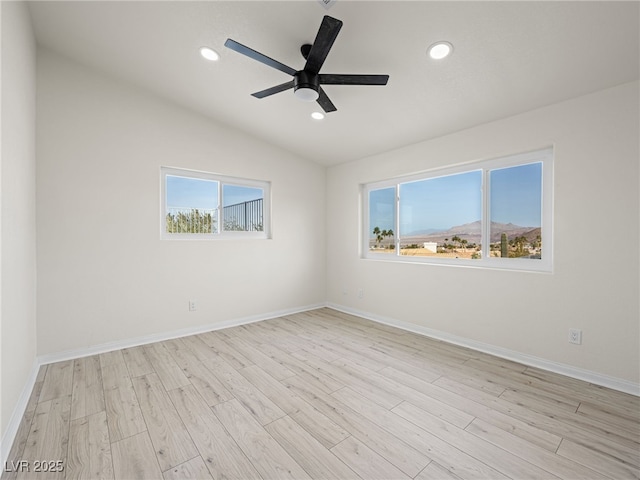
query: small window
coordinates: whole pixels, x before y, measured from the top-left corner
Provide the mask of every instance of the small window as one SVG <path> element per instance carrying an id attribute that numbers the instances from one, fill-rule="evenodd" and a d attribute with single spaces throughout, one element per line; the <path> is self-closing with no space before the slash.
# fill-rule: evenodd
<path id="1" fill-rule="evenodd" d="M 363 257 L 375 259 L 541 271 L 551 271 L 552 181 L 552 149 L 518 155 L 363 185 L 363 203 L 365 210 Z"/>
<path id="2" fill-rule="evenodd" d="M 162 197 L 161 238 L 166 239 L 241 237 L 268 238 L 270 185 L 268 182 L 230 177 L 209 173 L 161 167 Z"/>

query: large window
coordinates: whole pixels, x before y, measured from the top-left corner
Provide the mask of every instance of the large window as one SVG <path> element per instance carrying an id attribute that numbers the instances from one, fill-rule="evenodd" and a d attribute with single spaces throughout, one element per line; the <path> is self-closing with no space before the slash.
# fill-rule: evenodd
<path id="1" fill-rule="evenodd" d="M 161 172 L 162 193 L 161 200 L 161 237 L 165 239 L 186 238 L 252 237 L 269 238 L 269 199 L 270 195 L 268 182 L 230 177 L 210 173 L 162 167 Z"/>
<path id="2" fill-rule="evenodd" d="M 364 225 L 363 257 L 391 260 L 541 271 L 552 271 L 552 193 L 553 153 L 551 149 L 545 150 L 444 169 L 363 185 Z"/>

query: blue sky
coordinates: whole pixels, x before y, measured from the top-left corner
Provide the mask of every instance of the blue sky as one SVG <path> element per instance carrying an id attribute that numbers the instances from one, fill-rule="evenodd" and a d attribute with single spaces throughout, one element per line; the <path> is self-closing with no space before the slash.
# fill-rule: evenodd
<path id="1" fill-rule="evenodd" d="M 167 207 L 186 207 L 204 209 L 215 209 L 218 205 L 218 182 L 214 181 L 176 176 L 171 176 L 167 175 L 166 179 L 167 185 L 166 184 Z"/>
<path id="2" fill-rule="evenodd" d="M 245 187 L 225 184 L 223 187 L 223 200 L 224 206 L 232 205 L 260 198 L 263 198 L 264 194 L 262 188 Z"/>
<path id="3" fill-rule="evenodd" d="M 491 216 L 493 221 L 503 223 L 511 223 L 522 226 L 541 227 L 542 177 L 542 163 L 534 163 L 525 165 L 491 171 L 490 175 L 491 191 L 490 203 L 491 207 Z"/>
<path id="4" fill-rule="evenodd" d="M 406 235 L 416 231 L 431 229 L 445 230 L 453 226 L 474 222 L 481 218 L 482 206 L 481 190 L 482 180 L 482 172 L 478 170 L 462 174 L 439 177 L 422 181 L 400 184 L 400 206 L 401 234 Z"/>
<path id="5" fill-rule="evenodd" d="M 218 207 L 218 194 L 219 182 L 210 180 L 173 176 L 167 175 L 166 179 L 167 183 L 166 187 L 167 203 L 168 207 L 184 207 L 204 209 L 214 209 Z M 263 189 L 223 184 L 223 189 L 224 205 L 226 206 L 263 197 Z"/>
<path id="6" fill-rule="evenodd" d="M 465 173 L 400 184 L 400 234 L 404 235 L 435 230 L 446 230 L 452 227 L 480 220 L 482 209 L 482 172 L 478 170 Z M 490 171 L 491 189 L 491 215 L 492 221 L 503 223 L 512 223 L 522 226 L 539 227 L 541 223 L 541 183 L 542 167 L 541 163 L 531 164 Z M 376 225 L 381 229 L 395 229 L 394 188 L 386 188 L 369 192 L 371 231 Z"/>
<path id="7" fill-rule="evenodd" d="M 370 230 L 377 226 L 381 230 L 395 229 L 395 213 L 394 208 L 395 188 L 385 188 L 383 189 L 375 190 L 371 191 L 369 196 Z"/>

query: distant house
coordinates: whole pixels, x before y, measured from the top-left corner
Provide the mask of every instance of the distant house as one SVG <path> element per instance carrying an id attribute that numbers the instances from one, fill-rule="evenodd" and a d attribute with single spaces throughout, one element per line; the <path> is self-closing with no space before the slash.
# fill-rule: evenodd
<path id="1" fill-rule="evenodd" d="M 423 245 L 425 249 L 431 251 L 429 252 L 437 253 L 437 242 L 424 242 Z"/>

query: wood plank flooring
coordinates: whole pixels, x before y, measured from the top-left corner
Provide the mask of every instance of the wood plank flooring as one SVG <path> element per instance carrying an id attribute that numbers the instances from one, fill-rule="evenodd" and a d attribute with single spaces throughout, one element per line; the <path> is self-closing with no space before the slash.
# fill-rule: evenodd
<path id="1" fill-rule="evenodd" d="M 325 308 L 258 323 L 42 366 L 1 480 L 24 479 L 273 479 L 560 479 L 640 479 L 640 398 L 465 349 Z"/>

